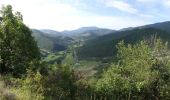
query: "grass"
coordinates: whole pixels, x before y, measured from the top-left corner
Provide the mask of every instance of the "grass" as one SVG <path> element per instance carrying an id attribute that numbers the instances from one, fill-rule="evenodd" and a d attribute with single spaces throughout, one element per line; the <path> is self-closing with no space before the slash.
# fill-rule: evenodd
<path id="1" fill-rule="evenodd" d="M 60 51 L 62 52 L 52 53 L 48 54 L 47 56 L 42 59 L 42 61 L 46 62 L 50 64 L 58 63 L 59 62 L 63 59 L 64 55 L 64 51 Z"/>
<path id="2" fill-rule="evenodd" d="M 42 79 L 42 78 L 41 74 L 37 72 L 38 73 L 34 73 L 30 71 L 29 72 L 26 77 L 22 79 L 16 78 L 14 78 L 10 75 L 8 75 L 0 76 L 0 100 L 43 100 L 44 96 L 43 96 Z"/>
<path id="3" fill-rule="evenodd" d="M 3 78 L 4 77 L 0 76 L 0 100 L 18 100 L 16 94 L 14 93 L 6 86 L 4 80 L 3 82 Z"/>

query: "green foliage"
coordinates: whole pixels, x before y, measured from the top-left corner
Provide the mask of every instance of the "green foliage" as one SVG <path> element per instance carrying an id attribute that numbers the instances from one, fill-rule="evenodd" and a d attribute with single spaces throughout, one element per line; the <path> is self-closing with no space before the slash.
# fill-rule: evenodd
<path id="1" fill-rule="evenodd" d="M 15 75 L 16 76 L 26 73 L 26 69 L 29 65 L 30 62 L 36 60 L 40 59 L 40 55 L 39 50 L 35 41 L 31 34 L 32 33 L 30 29 L 25 25 L 24 24 L 22 20 L 22 15 L 19 13 L 13 14 L 12 10 L 12 6 L 8 5 L 4 7 L 1 9 L 2 19 L 0 23 L 0 56 L 1 60 L 0 65 L 0 73 L 2 74 L 11 73 Z"/>
<path id="2" fill-rule="evenodd" d="M 84 59 L 83 57 L 94 57 L 94 58 L 83 60 L 78 59 L 75 48 L 81 47 L 83 42 L 78 40 L 76 44 L 69 47 L 67 51 L 50 54 L 47 50 L 42 50 L 43 54 L 42 62 L 40 62 L 40 55 L 39 50 L 29 28 L 23 24 L 23 16 L 18 11 L 14 14 L 10 5 L 8 5 L 1 10 L 2 18 L 0 18 L 0 74 L 4 75 L 0 78 L 0 99 L 5 100 L 77 100 L 124 100 L 169 100 L 170 96 L 170 55 L 168 49 L 168 43 L 154 37 L 152 36 L 156 34 L 165 40 L 169 40 L 170 36 L 167 32 L 151 28 L 137 29 L 120 33 L 111 34 L 99 37 L 86 43 L 82 48 L 78 49 L 78 55 Z M 56 40 L 56 35 L 45 36 L 41 39 L 42 33 L 36 35 L 36 39 L 40 39 L 40 48 L 48 48 L 52 51 L 65 49 L 65 47 L 74 42 L 71 38 L 60 36 L 58 40 Z M 91 33 L 81 34 L 83 39 L 87 37 L 91 39 L 90 37 L 96 37 L 98 32 L 101 33 L 105 31 L 111 31 L 109 30 L 95 30 Z M 114 61 L 108 69 L 110 57 L 106 57 L 118 54 L 116 59 L 114 57 Z M 44 39 L 49 42 L 44 45 L 42 43 Z M 102 59 L 96 59 L 96 57 L 102 57 Z M 14 75 L 20 77 L 14 79 Z M 126 42 L 119 42 L 123 40 Z M 146 41 L 139 41 L 144 40 Z"/>
<path id="3" fill-rule="evenodd" d="M 163 43 L 162 41 L 158 39 L 153 42 L 154 43 L 149 43 L 142 41 L 139 43 L 135 45 L 125 45 L 124 42 L 120 42 L 117 47 L 118 49 L 118 62 L 114 64 L 112 64 L 112 67 L 107 70 L 103 75 L 101 79 L 97 82 L 96 86 L 96 90 L 102 94 L 104 94 L 107 96 L 112 96 L 112 98 L 116 98 L 133 99 L 160 99 L 164 100 L 170 97 L 166 94 L 170 92 L 168 86 L 169 88 L 170 76 L 169 78 L 170 72 L 169 57 L 167 49 L 167 43 Z"/>
<path id="4" fill-rule="evenodd" d="M 58 99 L 63 99 L 65 100 L 70 99 L 74 100 L 75 97 L 76 87 L 74 83 L 74 75 L 72 71 L 69 67 L 69 66 L 58 65 L 54 65 L 50 68 L 52 68 L 49 72 L 48 77 L 47 75 L 44 81 L 44 86 L 46 90 L 45 95 L 46 95 L 46 99 L 53 99 L 51 100 Z"/>
<path id="5" fill-rule="evenodd" d="M 8 75 L 1 77 L 0 81 L 1 85 L 0 92 L 0 99 L 5 100 L 43 100 L 44 98 L 44 93 L 43 82 L 42 84 L 43 80 L 43 79 L 42 75 L 38 72 L 34 73 L 33 71 L 29 70 L 27 70 L 27 76 L 23 78 L 13 78 L 12 76 Z"/>
<path id="6" fill-rule="evenodd" d="M 3 78 L 4 77 L 0 76 L 0 100 L 16 100 L 17 98 L 15 94 L 10 91 L 6 88 L 5 83 L 3 80 Z"/>
<path id="7" fill-rule="evenodd" d="M 16 95 L 18 99 L 19 100 L 33 100 L 31 99 L 38 100 L 43 100 L 44 98 L 44 90 L 42 81 L 42 77 L 40 73 L 39 72 L 35 73 L 34 73 L 30 70 L 28 70 L 27 73 L 27 77 L 24 79 L 16 79 L 18 80 L 14 79 L 15 83 L 16 81 L 16 86 L 10 89 L 11 92 L 15 94 L 16 94 Z"/>
<path id="8" fill-rule="evenodd" d="M 69 65 L 70 67 L 74 65 L 75 63 L 73 56 L 73 54 L 71 53 L 67 53 L 65 58 L 62 63 L 65 65 Z"/>
<path id="9" fill-rule="evenodd" d="M 48 56 L 43 57 L 42 61 L 43 61 L 49 64 L 58 64 L 62 63 L 62 62 L 65 57 L 65 52 L 63 51 L 59 51 L 61 52 L 51 53 L 47 55 Z"/>

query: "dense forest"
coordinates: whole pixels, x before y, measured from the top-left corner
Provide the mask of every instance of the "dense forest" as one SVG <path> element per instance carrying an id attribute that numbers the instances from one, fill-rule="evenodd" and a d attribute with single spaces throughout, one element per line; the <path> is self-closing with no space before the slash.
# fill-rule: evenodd
<path id="1" fill-rule="evenodd" d="M 56 33 L 51 30 L 41 30 L 31 29 L 23 23 L 23 15 L 19 12 L 13 12 L 12 5 L 6 5 L 0 11 L 0 88 L 0 100 L 170 100 L 170 52 L 169 48 L 170 34 L 166 27 L 160 27 L 156 24 L 124 30 L 117 31 L 105 29 L 99 29 L 95 27 L 89 29 L 87 27 L 76 31 L 66 32 L 64 36 L 57 32 L 57 35 L 48 33 L 49 32 Z M 72 35 L 68 34 L 76 33 Z"/>

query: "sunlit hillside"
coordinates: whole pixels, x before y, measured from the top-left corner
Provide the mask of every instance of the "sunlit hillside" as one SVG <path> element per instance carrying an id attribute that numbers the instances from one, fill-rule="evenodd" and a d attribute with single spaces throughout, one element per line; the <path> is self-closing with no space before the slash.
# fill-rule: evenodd
<path id="1" fill-rule="evenodd" d="M 170 100 L 170 16 L 170 0 L 85 0 L 0 0 L 0 100 Z"/>

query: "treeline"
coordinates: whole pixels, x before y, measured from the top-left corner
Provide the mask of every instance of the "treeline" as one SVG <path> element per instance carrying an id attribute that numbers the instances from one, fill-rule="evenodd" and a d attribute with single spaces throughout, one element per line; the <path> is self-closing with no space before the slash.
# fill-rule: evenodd
<path id="1" fill-rule="evenodd" d="M 41 61 L 41 57 L 40 52 L 34 39 L 31 34 L 31 30 L 23 23 L 22 19 L 22 15 L 18 12 L 14 14 L 10 5 L 7 5 L 1 10 L 2 18 L 0 18 L 0 74 L 1 72 L 0 81 L 0 99 L 5 100 L 169 100 L 170 96 L 170 56 L 168 48 L 168 43 L 164 42 L 160 39 L 155 38 L 150 41 L 142 41 L 138 43 L 132 45 L 130 44 L 126 44 L 122 41 L 117 44 L 117 56 L 110 66 L 110 67 L 103 71 L 102 71 L 101 75 L 95 76 L 89 79 L 81 72 L 73 69 L 74 64 L 70 64 L 70 61 L 65 59 L 65 64 L 62 63 L 50 65 Z M 68 57 L 71 62 L 73 58 Z"/>

